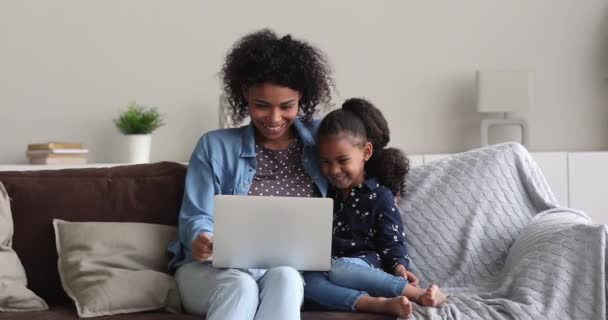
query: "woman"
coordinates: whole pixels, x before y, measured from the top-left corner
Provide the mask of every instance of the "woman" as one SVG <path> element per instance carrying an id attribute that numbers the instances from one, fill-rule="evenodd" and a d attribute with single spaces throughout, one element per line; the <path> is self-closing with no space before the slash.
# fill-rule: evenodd
<path id="1" fill-rule="evenodd" d="M 264 270 L 214 269 L 209 262 L 213 254 L 213 195 L 220 194 L 288 196 L 326 196 L 327 182 L 320 171 L 315 147 L 314 130 L 317 124 L 311 119 L 319 105 L 327 105 L 331 97 L 332 83 L 328 64 L 323 54 L 308 43 L 293 39 L 289 35 L 279 38 L 272 31 L 263 30 L 246 36 L 237 42 L 231 50 L 220 73 L 234 123 L 240 123 L 248 114 L 252 123 L 240 128 L 218 130 L 207 133 L 201 137 L 193 152 L 189 163 L 183 200 L 179 218 L 179 239 L 168 248 L 175 255 L 170 264 L 172 270 L 177 269 L 175 276 L 186 312 L 200 315 L 207 314 L 207 319 L 279 319 L 283 320 L 300 319 L 300 308 L 303 297 L 303 282 L 299 273 L 291 267 L 280 267 Z"/>

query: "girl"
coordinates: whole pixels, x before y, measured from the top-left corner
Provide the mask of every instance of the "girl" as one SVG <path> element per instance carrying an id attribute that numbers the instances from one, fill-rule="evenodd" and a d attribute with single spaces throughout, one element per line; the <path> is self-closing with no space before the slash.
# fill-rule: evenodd
<path id="1" fill-rule="evenodd" d="M 305 297 L 319 304 L 332 309 L 386 313 L 408 318 L 412 314 L 412 306 L 410 300 L 422 305 L 436 307 L 448 298 L 435 284 L 426 289 L 418 288 L 416 277 L 407 270 L 409 259 L 406 250 L 402 222 L 394 198 L 404 192 L 405 176 L 409 169 L 409 162 L 400 150 L 385 147 L 389 141 L 388 125 L 381 112 L 368 101 L 361 99 L 348 99 L 341 108 L 330 113 L 322 120 L 318 130 L 317 139 L 322 171 L 332 185 L 328 195 L 334 198 L 334 211 L 332 251 L 333 261 L 331 270 L 327 273 L 317 272 L 305 272 Z"/>

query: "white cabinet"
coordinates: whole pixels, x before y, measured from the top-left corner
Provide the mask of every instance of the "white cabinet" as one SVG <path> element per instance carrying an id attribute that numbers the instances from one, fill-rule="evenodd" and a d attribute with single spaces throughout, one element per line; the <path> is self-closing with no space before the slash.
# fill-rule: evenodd
<path id="1" fill-rule="evenodd" d="M 608 179 L 608 152 L 577 152 L 568 154 L 569 172 L 569 183 L 570 205 L 571 208 L 583 210 L 590 216 L 594 223 L 608 224 L 608 194 L 606 186 Z"/>
<path id="2" fill-rule="evenodd" d="M 569 206 L 568 173 L 568 152 L 535 152 L 531 153 L 533 158 L 537 163 L 546 179 L 551 189 L 556 196 L 560 204 L 565 207 Z M 422 158 L 424 164 L 430 163 L 451 155 L 442 153 L 440 154 L 427 154 L 416 156 Z"/>
<path id="3" fill-rule="evenodd" d="M 423 158 L 423 156 L 419 155 L 408 155 L 408 157 L 410 161 L 410 167 L 414 167 L 420 165 L 421 165 L 424 163 Z"/>
<path id="4" fill-rule="evenodd" d="M 530 154 L 536 162 L 543 173 L 551 189 L 557 198 L 561 206 L 568 207 L 569 205 L 568 174 L 568 153 L 564 152 L 534 152 Z"/>
<path id="5" fill-rule="evenodd" d="M 130 165 L 127 163 L 88 163 L 86 164 L 47 164 L 49 165 L 41 164 L 0 164 L 0 171 L 27 171 L 50 170 L 66 169 L 89 168 L 97 168 L 110 167 L 124 165 Z"/>
<path id="6" fill-rule="evenodd" d="M 595 223 L 608 224 L 608 194 L 606 186 L 608 182 L 608 152 L 531 152 L 532 156 L 536 161 L 561 205 L 586 212 Z M 67 168 L 107 167 L 124 164 L 111 163 L 91 164 L 82 165 L 0 165 L 0 171 L 25 170 L 43 170 Z M 416 155 L 409 155 L 411 167 L 429 163 L 450 155 L 450 154 L 420 154 Z"/>
<path id="7" fill-rule="evenodd" d="M 451 154 L 425 154 L 424 156 L 423 154 L 424 163 L 430 163 L 441 159 L 450 155 Z"/>
<path id="8" fill-rule="evenodd" d="M 581 210 L 588 214 L 594 223 L 608 224 L 608 182 L 608 152 L 532 152 L 532 157 L 536 161 L 561 206 Z M 426 154 L 420 156 L 425 164 L 438 160 L 450 154 Z"/>

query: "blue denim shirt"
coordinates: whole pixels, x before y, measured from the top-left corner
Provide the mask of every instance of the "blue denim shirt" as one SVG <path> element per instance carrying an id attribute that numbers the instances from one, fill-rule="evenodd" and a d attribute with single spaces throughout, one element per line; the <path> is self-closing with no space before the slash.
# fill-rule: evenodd
<path id="1" fill-rule="evenodd" d="M 184 193 L 178 221 L 178 239 L 171 244 L 168 249 L 172 256 L 169 266 L 169 270 L 174 270 L 181 265 L 193 261 L 191 254 L 191 243 L 199 234 L 204 233 L 212 234 L 214 225 L 213 214 L 214 196 L 219 194 L 246 195 L 250 187 L 256 171 L 255 134 L 255 128 L 253 123 L 239 128 L 223 129 L 208 132 L 199 139 L 190 159 L 186 177 Z M 315 133 L 320 121 L 316 120 L 306 122 L 297 118 L 293 125 L 303 144 L 303 153 L 302 158 L 304 170 L 310 175 L 322 196 L 326 196 L 328 184 L 320 169 L 315 142 Z"/>

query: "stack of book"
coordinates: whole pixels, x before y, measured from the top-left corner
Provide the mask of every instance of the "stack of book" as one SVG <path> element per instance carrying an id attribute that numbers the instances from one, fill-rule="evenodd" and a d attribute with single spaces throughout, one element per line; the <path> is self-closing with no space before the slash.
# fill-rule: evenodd
<path id="1" fill-rule="evenodd" d="M 87 164 L 87 158 L 88 150 L 84 148 L 81 143 L 61 142 L 48 142 L 46 143 L 29 144 L 26 152 L 31 164 Z"/>

